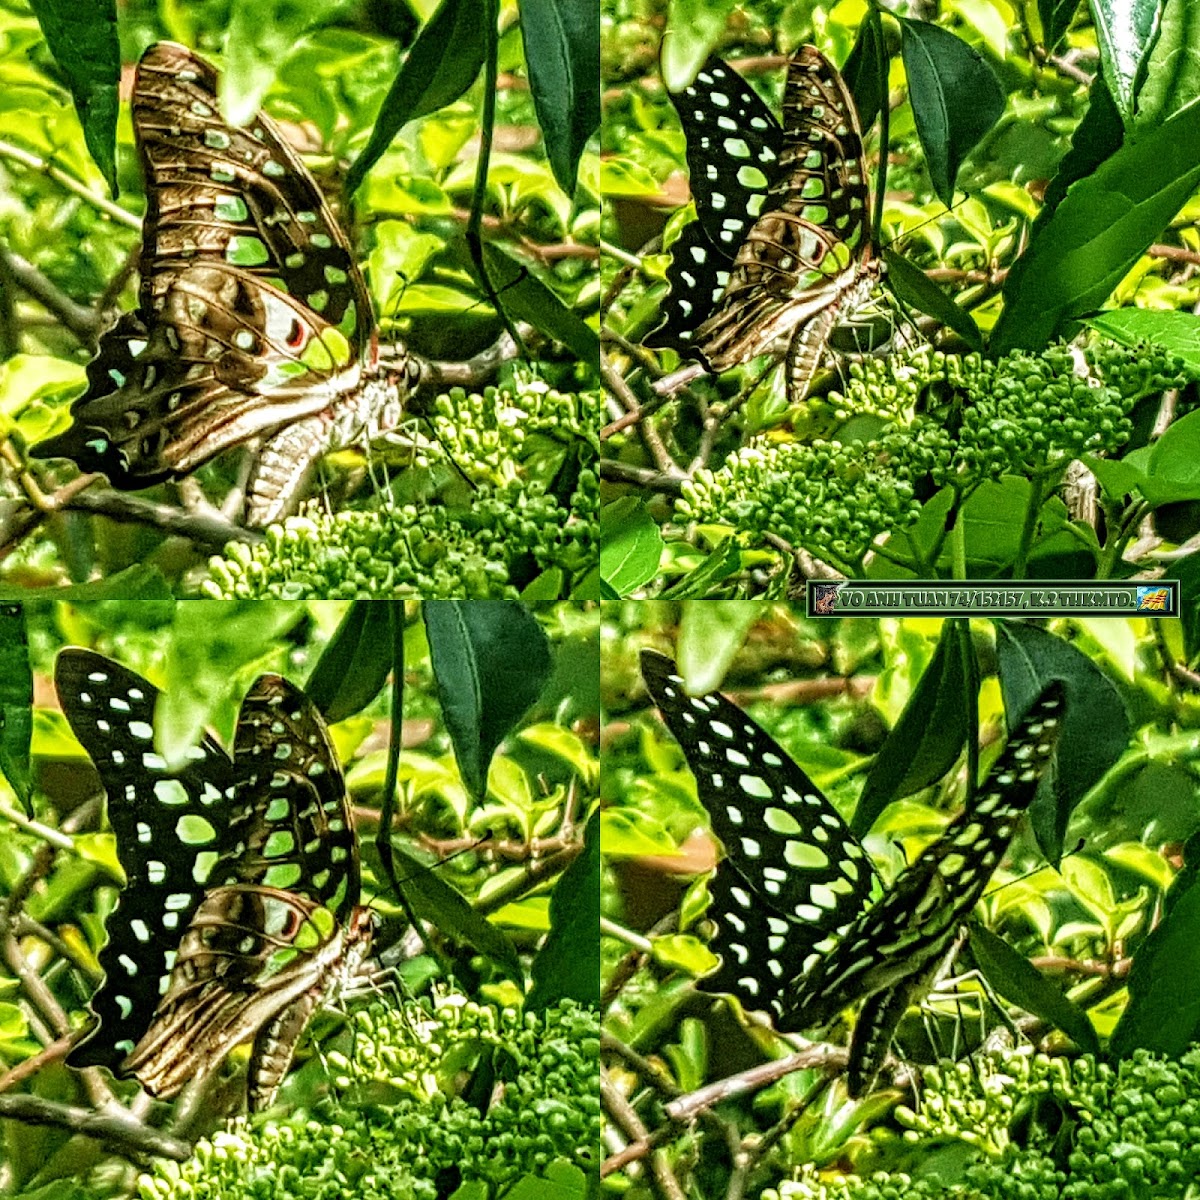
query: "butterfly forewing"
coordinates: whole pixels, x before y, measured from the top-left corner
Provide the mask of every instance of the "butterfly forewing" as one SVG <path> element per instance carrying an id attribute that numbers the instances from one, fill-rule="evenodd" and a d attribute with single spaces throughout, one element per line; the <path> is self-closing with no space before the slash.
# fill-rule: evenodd
<path id="1" fill-rule="evenodd" d="M 1045 689 L 1012 734 L 1004 751 L 970 803 L 897 879 L 884 897 L 856 920 L 833 950 L 791 982 L 784 1020 L 799 1028 L 819 1027 L 855 1000 L 889 988 L 932 967 L 945 955 L 982 894 L 1011 839 L 1017 823 L 1038 790 L 1041 778 L 1050 766 L 1062 724 L 1063 688 L 1057 681 Z"/>
<path id="2" fill-rule="evenodd" d="M 688 87 L 671 97 L 685 133 L 690 183 L 698 218 L 687 225 L 673 247 L 662 323 L 646 340 L 648 345 L 687 351 L 692 348 L 694 329 L 706 318 L 725 287 L 736 251 L 763 207 L 767 192 L 779 169 L 783 133 L 772 113 L 748 84 L 722 60 L 711 56 Z"/>
<path id="3" fill-rule="evenodd" d="M 33 448 L 40 457 L 71 457 L 84 469 L 104 472 L 117 487 L 136 488 L 188 472 L 229 446 L 324 409 L 356 386 L 373 353 L 374 325 L 368 294 L 344 235 L 305 166 L 261 113 L 246 130 L 232 127 L 219 115 L 214 68 L 183 47 L 161 42 L 149 48 L 138 66 L 132 101 L 134 126 L 149 204 L 144 222 L 139 305 L 102 338 L 98 355 L 88 367 L 88 390 L 72 407 L 73 424 L 66 432 Z"/>
<path id="4" fill-rule="evenodd" d="M 158 690 L 139 675 L 104 657 L 86 650 L 70 648 L 59 653 L 55 684 L 68 722 L 95 765 L 107 795 L 107 810 L 127 879 L 126 889 L 107 922 L 108 941 L 99 954 L 105 980 L 90 1002 L 98 1023 L 67 1059 L 72 1066 L 104 1065 L 114 1069 L 143 1032 L 147 1017 L 160 999 L 160 981 L 169 970 L 169 959 L 201 902 L 219 842 L 224 810 L 232 798 L 236 775 L 228 754 L 207 736 L 180 770 L 169 770 L 153 746 L 153 719 Z"/>
<path id="5" fill-rule="evenodd" d="M 710 883 L 710 916 L 719 929 L 712 948 L 722 956 L 721 970 L 701 982 L 706 991 L 732 992 L 746 999 L 750 1007 L 780 1009 L 779 984 L 822 943 L 836 935 L 857 916 L 871 895 L 875 874 L 869 859 L 836 810 L 767 732 L 724 697 L 714 694 L 690 697 L 670 658 L 648 651 L 642 653 L 642 673 L 649 691 L 696 777 L 698 794 L 728 854 Z"/>

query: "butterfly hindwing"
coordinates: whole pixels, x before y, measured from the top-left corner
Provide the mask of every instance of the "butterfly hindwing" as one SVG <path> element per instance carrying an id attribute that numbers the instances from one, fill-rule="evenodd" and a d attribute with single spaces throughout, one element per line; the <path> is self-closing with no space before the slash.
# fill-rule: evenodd
<path id="1" fill-rule="evenodd" d="M 220 840 L 221 809 L 231 801 L 237 776 L 227 752 L 207 736 L 182 768 L 170 771 L 153 746 L 153 719 L 158 690 L 140 675 L 103 656 L 84 649 L 67 648 L 57 657 L 56 686 L 67 720 L 96 767 L 107 796 L 107 810 L 127 879 L 126 888 L 107 922 L 108 941 L 98 956 L 106 978 L 90 1002 L 98 1023 L 67 1059 L 71 1066 L 104 1065 L 114 1069 L 144 1030 L 147 1018 L 160 999 L 160 981 L 169 971 L 168 959 L 203 898 L 205 887 L 201 854 L 215 859 Z"/>
<path id="2" fill-rule="evenodd" d="M 758 724 L 720 694 L 690 697 L 670 658 L 645 650 L 642 655 L 642 676 L 669 729 L 680 744 L 697 781 L 698 795 L 727 854 L 710 884 L 710 917 L 719 928 L 712 948 L 723 957 L 719 972 L 701 982 L 705 990 L 732 992 L 746 998 L 750 1007 L 777 1007 L 780 1001 L 769 981 L 785 978 L 823 942 L 835 936 L 859 914 L 873 891 L 875 868 L 839 814 L 801 769 Z"/>

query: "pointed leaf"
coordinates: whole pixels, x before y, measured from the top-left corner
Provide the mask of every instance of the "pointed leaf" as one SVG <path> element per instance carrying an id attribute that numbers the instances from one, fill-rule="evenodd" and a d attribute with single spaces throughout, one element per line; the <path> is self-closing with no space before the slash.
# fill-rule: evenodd
<path id="1" fill-rule="evenodd" d="M 0 769 L 21 802 L 27 816 L 33 817 L 30 778 L 30 750 L 32 731 L 33 680 L 30 667 L 23 605 L 5 604 L 0 607 Z"/>
<path id="2" fill-rule="evenodd" d="M 393 666 L 389 649 L 392 644 L 392 622 L 404 620 L 403 601 L 379 601 L 361 600 L 353 602 L 310 675 L 305 688 L 307 694 L 329 723 L 338 722 L 366 707 L 379 692 Z"/>
<path id="3" fill-rule="evenodd" d="M 550 675 L 551 661 L 548 639 L 532 615 L 515 601 L 424 601 L 423 612 L 437 688 L 463 782 L 476 798 L 485 795 L 488 766 L 496 749 L 538 697 Z"/>

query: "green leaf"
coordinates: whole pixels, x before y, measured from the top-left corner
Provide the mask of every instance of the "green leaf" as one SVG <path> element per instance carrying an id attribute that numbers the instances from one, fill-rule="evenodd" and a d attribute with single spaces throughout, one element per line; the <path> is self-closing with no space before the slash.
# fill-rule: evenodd
<path id="1" fill-rule="evenodd" d="M 710 595 L 714 585 L 737 573 L 741 569 L 742 561 L 741 549 L 736 538 L 730 536 L 698 566 L 689 572 L 662 594 L 662 599 L 702 599 Z"/>
<path id="2" fill-rule="evenodd" d="M 1067 32 L 1079 4 L 1079 0 L 1038 0 L 1038 11 L 1043 30 L 1043 43 L 1046 50 L 1052 50 Z"/>
<path id="3" fill-rule="evenodd" d="M 115 147 L 121 61 L 115 0 L 99 0 L 81 4 L 76 0 L 31 0 L 31 5 L 49 46 L 70 90 L 89 151 L 113 195 L 117 194 Z"/>
<path id="4" fill-rule="evenodd" d="M 957 760 L 968 737 L 967 705 L 975 700 L 969 684 L 974 668 L 966 660 L 971 651 L 969 639 L 961 637 L 961 625 L 957 620 L 945 621 L 934 655 L 914 688 L 900 716 L 873 763 L 850 825 L 851 831 L 861 839 L 887 804 L 917 792 L 941 778 Z"/>
<path id="5" fill-rule="evenodd" d="M 1004 287 L 1005 306 L 989 344 L 993 354 L 1000 355 L 1019 348 L 1040 349 L 1061 332 L 1068 321 L 1099 308 L 1150 244 L 1157 238 L 1200 184 L 1200 159 L 1194 148 L 1200 141 L 1200 104 L 1194 104 L 1162 125 L 1126 142 L 1089 176 L 1075 183 L 1011 269 Z"/>
<path id="6" fill-rule="evenodd" d="M 969 948 L 984 977 L 1001 996 L 1066 1033 L 1084 1053 L 1100 1054 L 1099 1042 L 1095 1029 L 1084 1011 L 1010 945 L 977 921 L 970 924 Z"/>
<path id="7" fill-rule="evenodd" d="M 983 341 L 981 333 L 972 316 L 921 270 L 895 251 L 886 248 L 882 254 L 887 267 L 887 279 L 892 289 L 900 300 L 933 317 L 958 334 L 974 350 L 983 352 Z"/>
<path id="8" fill-rule="evenodd" d="M 366 707 L 379 692 L 393 667 L 390 651 L 393 621 L 404 621 L 403 602 L 359 600 L 352 603 L 309 676 L 305 688 L 307 694 L 330 724 L 338 722 Z"/>
<path id="9" fill-rule="evenodd" d="M 552 669 L 548 639 L 533 616 L 516 601 L 424 601 L 422 608 L 439 697 L 464 784 L 477 799 L 485 794 L 488 766 L 496 749 L 540 695 Z"/>
<path id="10" fill-rule="evenodd" d="M 1136 950 L 1127 982 L 1129 1001 L 1110 1039 L 1110 1051 L 1116 1058 L 1127 1058 L 1139 1047 L 1175 1057 L 1200 1037 L 1200 835 L 1193 835 L 1184 846 L 1184 864 L 1166 895 L 1162 919 Z"/>
<path id="11" fill-rule="evenodd" d="M 540 1012 L 565 998 L 598 1008 L 600 999 L 600 974 L 599 945 L 596 935 L 600 920 L 600 814 L 597 808 L 584 829 L 584 849 L 556 883 L 550 899 L 550 931 L 531 965 L 532 986 L 524 1005 L 526 1011 Z"/>
<path id="12" fill-rule="evenodd" d="M 473 908 L 463 896 L 437 873 L 399 846 L 392 847 L 403 897 L 417 916 L 435 926 L 441 934 L 474 949 L 504 969 L 508 978 L 523 982 L 524 973 L 517 951 L 506 934 Z"/>
<path id="13" fill-rule="evenodd" d="M 483 243 L 483 254 L 488 276 L 506 312 L 518 320 L 525 320 L 550 337 L 566 346 L 583 364 L 599 362 L 599 336 L 586 322 L 564 304 L 562 300 L 521 262 L 494 243 Z"/>
<path id="14" fill-rule="evenodd" d="M 0 585 L 0 600 L 11 600 L 32 603 L 45 598 L 66 603 L 84 603 L 105 600 L 170 600 L 173 594 L 169 585 L 156 567 L 138 563 L 99 581 L 58 588 L 31 588 L 9 585 Z"/>
<path id="15" fill-rule="evenodd" d="M 17 604 L 2 604 L 0 608 L 0 769 L 21 802 L 27 816 L 33 817 L 30 776 L 30 752 L 32 732 L 33 683 L 27 643 L 24 608 Z"/>
<path id="16" fill-rule="evenodd" d="M 602 585 L 611 591 L 613 599 L 629 595 L 655 578 L 658 574 L 663 548 L 663 541 L 658 527 L 640 498 L 626 496 L 603 507 L 600 515 L 601 569 Z"/>
<path id="17" fill-rule="evenodd" d="M 690 693 L 699 695 L 718 687 L 737 652 L 743 644 L 748 630 L 765 612 L 765 603 L 734 600 L 691 600 L 685 602 L 681 615 L 676 650 L 677 665 Z"/>
<path id="18" fill-rule="evenodd" d="M 496 22 L 495 0 L 444 0 L 420 31 L 385 99 L 367 145 L 348 171 L 345 184 L 346 195 L 353 194 L 369 170 L 385 152 L 400 129 L 409 122 L 434 112 L 458 99 L 475 81 L 484 62 L 489 22 L 494 30 Z"/>
<path id="19" fill-rule="evenodd" d="M 1101 74 L 1096 74 L 1090 90 L 1088 107 L 1072 135 L 1070 148 L 1063 157 L 1047 188 L 1042 207 L 1033 225 L 1035 233 L 1048 221 L 1072 183 L 1090 174 L 1122 145 L 1124 138 L 1124 127 Z"/>
<path id="20" fill-rule="evenodd" d="M 573 193 L 579 158 L 586 144 L 600 124 L 599 57 L 600 31 L 600 8 L 596 0 L 521 0 L 520 13 L 526 63 L 535 111 L 543 133 L 547 156 L 557 181 L 568 195 Z"/>
<path id="21" fill-rule="evenodd" d="M 884 95 L 884 82 L 880 77 L 880 63 L 886 64 L 888 57 L 878 9 L 868 8 L 866 19 L 860 24 L 854 44 L 841 70 L 842 77 L 854 100 L 863 133 L 870 129 L 879 113 Z"/>
<path id="22" fill-rule="evenodd" d="M 1123 754 L 1130 736 L 1130 722 L 1119 690 L 1092 660 L 1071 644 L 1035 626 L 1018 620 L 995 621 L 997 655 L 1006 713 L 1012 715 L 1026 712 L 1033 700 L 1053 678 L 1062 680 L 1065 686 L 1065 715 L 1056 753 L 1057 771 L 1044 776 L 1028 813 L 1040 848 L 1051 863 L 1057 864 L 1062 855 L 1062 841 L 1071 811 L 1089 790 Z"/>
<path id="23" fill-rule="evenodd" d="M 934 191 L 946 207 L 952 207 L 956 176 L 965 158 L 999 118 L 1005 107 L 1005 94 L 995 74 L 979 52 L 945 29 L 920 21 L 897 17 L 902 29 L 902 55 L 907 75 L 910 101 Z"/>
<path id="24" fill-rule="evenodd" d="M 1096 36 L 1100 51 L 1102 73 L 1124 122 L 1129 126 L 1134 115 L 1139 68 L 1156 34 L 1160 0 L 1091 0 L 1091 8 Z"/>
<path id="25" fill-rule="evenodd" d="M 1134 348 L 1145 342 L 1161 347 L 1180 357 L 1189 371 L 1200 376 L 1200 318 L 1190 312 L 1156 310 L 1136 308 L 1122 308 L 1104 312 L 1083 320 L 1085 324 L 1117 342 Z"/>
<path id="26" fill-rule="evenodd" d="M 1146 64 L 1144 79 L 1137 96 L 1135 123 L 1138 127 L 1147 127 L 1167 120 L 1200 95 L 1200 7 L 1188 0 L 1170 0 L 1160 5 L 1159 23 Z"/>

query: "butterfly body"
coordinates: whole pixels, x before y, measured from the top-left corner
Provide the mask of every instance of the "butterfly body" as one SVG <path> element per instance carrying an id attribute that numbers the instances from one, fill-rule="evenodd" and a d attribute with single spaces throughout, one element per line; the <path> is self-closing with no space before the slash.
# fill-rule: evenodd
<path id="1" fill-rule="evenodd" d="M 99 352 L 87 369 L 88 390 L 72 406 L 72 427 L 33 448 L 34 455 L 72 458 L 83 470 L 104 473 L 117 488 L 136 489 L 186 475 L 226 449 L 260 438 L 270 441 L 294 423 L 316 418 L 345 437 L 362 435 L 370 421 L 358 415 L 366 402 L 375 414 L 397 406 L 420 379 L 420 363 L 400 350 L 382 366 L 369 294 L 342 229 L 303 163 L 267 116 L 259 114 L 245 130 L 226 124 L 217 107 L 217 72 L 185 47 L 159 42 L 149 48 L 138 65 L 132 97 L 133 121 L 147 195 L 138 308 L 122 316 L 101 339 Z M 295 495 L 274 496 L 278 473 L 250 479 L 248 522 L 261 524 L 267 511 L 287 509 Z M 314 442 L 290 482 L 296 487 L 327 444 Z"/>
<path id="2" fill-rule="evenodd" d="M 726 65 L 712 59 L 676 102 L 688 139 L 688 165 L 699 216 L 674 249 L 665 319 L 646 344 L 672 347 L 703 362 L 712 371 L 721 372 L 786 343 L 789 400 L 803 400 L 833 328 L 865 304 L 882 276 L 882 266 L 873 253 L 862 137 L 854 104 L 839 73 L 813 46 L 802 46 L 789 61 L 781 127 L 757 97 Z M 726 156 L 733 164 L 712 165 Z"/>
<path id="3" fill-rule="evenodd" d="M 1062 718 L 1062 684 L 1048 685 L 1013 732 L 1000 758 L 971 802 L 885 891 L 865 852 L 839 814 L 806 775 L 762 728 L 721 695 L 688 696 L 671 660 L 649 651 L 642 653 L 642 676 L 697 780 L 697 791 L 727 854 L 710 881 L 710 915 L 718 927 L 710 945 L 721 960 L 719 968 L 697 984 L 705 991 L 734 994 L 750 1008 L 769 1010 L 781 1031 L 823 1028 L 856 1001 L 863 1004 L 850 1047 L 848 1082 L 852 1096 L 867 1091 L 880 1069 L 897 1025 L 910 1003 L 923 994 L 952 949 L 1051 762 Z"/>
<path id="4" fill-rule="evenodd" d="M 153 719 L 158 690 L 131 670 L 87 650 L 67 649 L 59 657 L 55 678 L 65 714 L 100 774 L 127 884 L 108 922 L 108 941 L 99 955 L 106 979 L 90 1003 L 96 1021 L 67 1057 L 73 1067 L 104 1065 L 120 1077 L 135 1077 L 149 1093 L 168 1099 L 190 1080 L 214 1072 L 235 1046 L 252 1040 L 249 1099 L 251 1110 L 268 1107 L 312 1012 L 343 989 L 359 972 L 370 948 L 373 914 L 360 904 L 360 867 L 341 769 L 322 719 L 301 691 L 277 675 L 260 676 L 241 705 L 232 756 L 207 736 L 180 768 L 170 768 L 153 747 Z"/>

